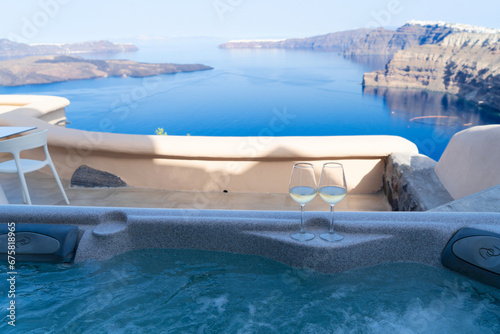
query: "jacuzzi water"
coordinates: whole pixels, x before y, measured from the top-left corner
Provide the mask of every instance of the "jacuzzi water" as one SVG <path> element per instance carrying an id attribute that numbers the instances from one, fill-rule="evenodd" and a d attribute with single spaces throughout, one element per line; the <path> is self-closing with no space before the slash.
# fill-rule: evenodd
<path id="1" fill-rule="evenodd" d="M 484 333 L 500 333 L 500 290 L 486 286 L 449 271 L 415 263 L 392 263 L 331 275 L 322 274 L 311 270 L 293 268 L 262 257 L 190 250 L 143 250 L 123 254 L 105 262 L 88 262 L 71 266 L 47 264 L 27 264 L 18 266 L 16 302 L 17 308 L 16 328 L 9 326 L 5 317 L 0 324 L 0 333 Z M 6 281 L 2 280 L 2 308 L 4 314 L 8 302 Z M 0 265 L 2 272 L 7 272 L 6 265 Z"/>

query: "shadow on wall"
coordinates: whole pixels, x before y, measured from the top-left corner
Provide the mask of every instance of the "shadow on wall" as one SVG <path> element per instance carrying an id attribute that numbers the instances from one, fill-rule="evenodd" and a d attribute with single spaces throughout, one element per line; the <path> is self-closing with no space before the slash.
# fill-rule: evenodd
<path id="1" fill-rule="evenodd" d="M 329 161 L 337 161 L 344 164 L 349 193 L 372 193 L 378 191 L 382 186 L 382 176 L 384 169 L 384 160 L 379 158 L 365 159 L 354 159 L 332 156 L 319 159 L 313 159 L 306 157 L 297 160 L 283 159 L 275 159 L 276 151 L 271 152 L 267 158 L 234 160 L 230 159 L 221 160 L 189 159 L 179 159 L 163 157 L 141 156 L 125 156 L 119 153 L 110 153 L 97 151 L 79 161 L 97 169 L 115 174 L 120 177 L 131 186 L 177 190 L 212 192 L 221 192 L 225 190 L 233 192 L 287 193 L 293 163 L 300 161 L 307 161 L 314 164 L 316 177 L 319 182 L 322 164 Z M 283 147 L 279 150 L 280 154 L 286 152 L 293 156 L 293 152 Z M 58 164 L 61 169 L 73 170 L 62 164 Z M 57 147 L 52 151 L 60 151 Z"/>

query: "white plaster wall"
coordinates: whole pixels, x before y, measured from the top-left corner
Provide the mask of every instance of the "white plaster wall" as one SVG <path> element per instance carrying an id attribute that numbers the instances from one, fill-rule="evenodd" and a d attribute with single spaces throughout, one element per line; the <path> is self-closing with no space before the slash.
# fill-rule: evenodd
<path id="1" fill-rule="evenodd" d="M 464 130 L 454 135 L 436 166 L 435 171 L 442 183 L 455 200 L 500 184 L 500 125 L 487 125 L 485 126 L 479 126 Z"/>

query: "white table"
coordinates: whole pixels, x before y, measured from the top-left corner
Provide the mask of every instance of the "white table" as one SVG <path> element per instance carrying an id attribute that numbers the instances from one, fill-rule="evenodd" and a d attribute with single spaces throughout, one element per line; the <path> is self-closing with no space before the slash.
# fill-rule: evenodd
<path id="1" fill-rule="evenodd" d="M 17 134 L 36 129 L 38 127 L 18 127 L 4 126 L 0 126 L 0 138 L 2 138 Z"/>

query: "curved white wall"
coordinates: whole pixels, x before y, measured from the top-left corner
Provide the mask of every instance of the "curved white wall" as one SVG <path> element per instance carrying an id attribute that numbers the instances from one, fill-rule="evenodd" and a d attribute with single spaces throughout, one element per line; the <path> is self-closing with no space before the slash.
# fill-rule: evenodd
<path id="1" fill-rule="evenodd" d="M 474 127 L 460 132 L 454 135 L 451 140 L 441 158 L 435 168 L 436 173 L 443 184 L 454 199 L 458 199 L 500 184 L 500 125 L 487 125 Z"/>
<path id="2" fill-rule="evenodd" d="M 346 177 L 350 192 L 357 193 L 370 193 L 381 189 L 386 156 L 394 152 L 418 153 L 416 146 L 408 140 L 394 136 L 289 137 L 206 137 L 184 136 L 129 135 L 91 132 L 64 128 L 47 123 L 51 113 L 58 112 L 68 100 L 55 97 L 53 108 L 48 107 L 52 98 L 23 96 L 27 104 L 11 110 L 0 115 L 0 125 L 25 126 L 35 126 L 48 129 L 50 152 L 62 177 L 70 178 L 76 168 L 83 164 L 118 175 L 131 186 L 183 190 L 216 191 L 225 190 L 247 192 L 287 192 L 292 163 L 299 161 L 309 161 L 315 163 L 318 180 L 322 163 L 333 160 L 343 162 L 346 166 Z M 0 105 L 2 105 L 5 96 L 0 96 Z M 17 102 L 23 99 L 17 95 Z M 43 105 L 37 108 L 37 102 Z"/>

